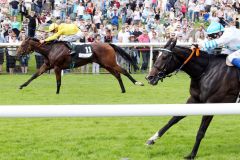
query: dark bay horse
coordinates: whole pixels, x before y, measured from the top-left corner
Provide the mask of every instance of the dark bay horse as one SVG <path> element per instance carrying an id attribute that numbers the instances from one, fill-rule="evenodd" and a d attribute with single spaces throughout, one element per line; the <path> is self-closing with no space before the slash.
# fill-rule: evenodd
<path id="1" fill-rule="evenodd" d="M 175 71 L 177 71 L 180 69 L 187 73 L 191 77 L 190 92 L 190 96 L 186 103 L 234 103 L 239 101 L 240 82 L 239 77 L 239 70 L 234 67 L 230 67 L 226 65 L 226 55 L 210 55 L 203 51 L 201 51 L 197 48 L 191 50 L 191 49 L 185 47 L 177 46 L 176 45 L 177 40 L 170 39 L 165 46 L 159 53 L 158 57 L 152 69 L 149 74 L 146 78 L 151 85 L 156 85 L 160 79 L 161 81 Z M 197 134 L 195 143 L 191 153 L 184 158 L 189 159 L 194 159 L 197 154 L 198 149 L 201 141 L 205 134 L 208 127 L 211 122 L 213 115 L 204 115 Z M 148 145 L 152 145 L 158 138 L 162 136 L 168 129 L 181 120 L 187 116 L 173 116 L 168 123 L 146 142 Z"/>
<path id="2" fill-rule="evenodd" d="M 61 83 L 61 71 L 64 69 L 69 69 L 72 63 L 72 57 L 70 54 L 71 51 L 65 42 L 52 42 L 41 44 L 38 39 L 27 37 L 21 44 L 17 51 L 17 55 L 27 54 L 33 51 L 37 52 L 44 56 L 44 63 L 38 71 L 34 74 L 33 74 L 31 78 L 20 86 L 20 89 L 27 86 L 30 82 L 42 74 L 47 70 L 54 69 L 56 77 L 57 89 L 56 93 L 59 94 Z M 133 61 L 129 55 L 121 48 L 117 46 L 112 44 L 102 43 L 92 43 L 91 46 L 93 55 L 89 58 L 81 58 L 77 59 L 74 63 L 74 67 L 79 67 L 87 64 L 93 62 L 97 63 L 107 70 L 116 77 L 120 85 L 122 93 L 125 93 L 125 88 L 121 78 L 120 73 L 126 76 L 136 85 L 143 86 L 143 83 L 137 81 L 123 68 L 117 64 L 116 59 L 116 53 L 120 54 L 123 58 L 129 62 L 137 69 L 137 65 Z"/>

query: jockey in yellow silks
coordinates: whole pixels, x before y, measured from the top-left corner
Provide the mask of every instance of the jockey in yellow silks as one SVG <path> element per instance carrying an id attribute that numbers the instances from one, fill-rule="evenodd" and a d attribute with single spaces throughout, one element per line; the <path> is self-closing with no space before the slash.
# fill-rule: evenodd
<path id="1" fill-rule="evenodd" d="M 58 39 L 61 36 L 66 36 L 60 40 L 64 41 L 73 42 L 80 39 L 82 35 L 81 31 L 80 30 L 76 24 L 69 24 L 63 23 L 59 25 L 55 23 L 52 23 L 49 27 L 49 32 L 53 32 L 54 33 L 53 35 L 49 37 L 44 40 L 40 40 L 40 43 L 42 43 Z"/>

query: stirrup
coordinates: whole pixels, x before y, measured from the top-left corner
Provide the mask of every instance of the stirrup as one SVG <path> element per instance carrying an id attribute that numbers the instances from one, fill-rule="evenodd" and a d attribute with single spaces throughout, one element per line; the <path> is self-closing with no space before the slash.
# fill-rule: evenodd
<path id="1" fill-rule="evenodd" d="M 68 46 L 70 50 L 72 50 L 76 47 L 75 46 L 72 42 L 67 42 L 66 40 L 66 45 Z"/>
<path id="2" fill-rule="evenodd" d="M 72 55 L 76 53 L 76 52 L 73 48 L 70 53 L 70 55 Z"/>

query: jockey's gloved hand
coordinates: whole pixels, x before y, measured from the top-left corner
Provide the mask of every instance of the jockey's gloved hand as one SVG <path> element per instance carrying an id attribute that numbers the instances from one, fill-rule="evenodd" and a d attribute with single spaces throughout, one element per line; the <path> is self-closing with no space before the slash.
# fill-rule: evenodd
<path id="1" fill-rule="evenodd" d="M 193 43 L 191 47 L 191 49 L 199 48 L 201 50 L 206 50 L 204 46 L 204 43 L 202 42 L 198 43 Z"/>
<path id="2" fill-rule="evenodd" d="M 193 43 L 191 46 L 191 49 L 195 49 L 198 48 L 199 45 L 197 43 Z"/>
<path id="3" fill-rule="evenodd" d="M 46 41 L 43 40 L 38 41 L 42 44 Z"/>
<path id="4" fill-rule="evenodd" d="M 191 44 L 196 48 L 200 47 L 199 46 L 199 44 L 195 43 Z"/>

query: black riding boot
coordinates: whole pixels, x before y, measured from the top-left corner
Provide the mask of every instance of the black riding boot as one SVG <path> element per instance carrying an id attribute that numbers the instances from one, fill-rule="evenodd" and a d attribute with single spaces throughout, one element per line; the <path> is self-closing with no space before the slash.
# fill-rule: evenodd
<path id="1" fill-rule="evenodd" d="M 69 49 L 71 50 L 70 55 L 75 54 L 76 53 L 75 48 L 76 45 L 72 44 L 74 43 L 68 42 L 66 43 Z"/>

